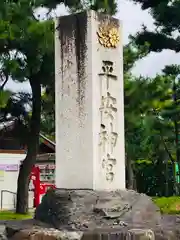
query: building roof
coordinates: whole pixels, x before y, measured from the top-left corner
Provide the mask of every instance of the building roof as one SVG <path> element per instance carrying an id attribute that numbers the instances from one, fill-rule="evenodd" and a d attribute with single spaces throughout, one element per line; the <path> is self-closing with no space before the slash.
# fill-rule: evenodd
<path id="1" fill-rule="evenodd" d="M 14 126 L 15 120 L 17 119 L 13 118 L 15 119 L 8 120 L 10 121 L 0 122 L 0 131 L 3 130 L 11 130 Z M 54 142 L 46 137 L 41 133 L 40 134 L 40 139 L 42 143 L 49 147 L 53 150 L 55 150 L 55 146 L 56 146 L 55 142 Z"/>
<path id="2" fill-rule="evenodd" d="M 43 143 L 52 149 L 55 150 L 55 146 L 56 146 L 55 142 L 52 141 L 46 137 L 42 134 L 40 132 L 40 138 L 44 139 L 43 140 Z"/>
<path id="3" fill-rule="evenodd" d="M 47 153 L 43 154 L 38 154 L 36 159 L 37 161 L 41 161 L 46 160 L 55 161 L 55 153 Z"/>

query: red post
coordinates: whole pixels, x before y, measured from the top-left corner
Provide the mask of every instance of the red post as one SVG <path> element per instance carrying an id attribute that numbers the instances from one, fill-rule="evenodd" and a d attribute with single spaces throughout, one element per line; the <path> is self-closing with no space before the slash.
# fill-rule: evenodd
<path id="1" fill-rule="evenodd" d="M 38 166 L 33 166 L 31 174 L 31 180 L 33 181 L 34 189 L 34 207 L 37 207 L 39 205 L 40 201 L 40 170 Z"/>

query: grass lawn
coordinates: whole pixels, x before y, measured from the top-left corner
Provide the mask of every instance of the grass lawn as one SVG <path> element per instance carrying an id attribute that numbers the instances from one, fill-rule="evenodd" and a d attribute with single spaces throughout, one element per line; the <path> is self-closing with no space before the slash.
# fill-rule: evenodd
<path id="1" fill-rule="evenodd" d="M 170 197 L 157 197 L 153 198 L 154 203 L 160 208 L 161 213 L 166 214 L 180 214 L 180 197 L 174 196 Z"/>
<path id="2" fill-rule="evenodd" d="M 0 211 L 0 220 L 19 220 L 32 219 L 33 215 L 34 214 L 16 214 L 15 212 L 11 211 Z"/>

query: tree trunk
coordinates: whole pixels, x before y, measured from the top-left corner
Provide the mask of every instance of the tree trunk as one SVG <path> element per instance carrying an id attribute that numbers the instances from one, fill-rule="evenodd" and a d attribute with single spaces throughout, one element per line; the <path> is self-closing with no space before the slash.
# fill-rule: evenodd
<path id="1" fill-rule="evenodd" d="M 175 168 L 175 164 L 177 163 L 179 170 L 180 172 L 180 156 L 179 139 L 179 122 L 178 124 L 179 118 L 179 114 L 176 113 L 176 115 L 174 121 L 175 138 L 176 154 L 176 162 L 174 163 L 175 179 L 176 177 L 175 182 L 175 194 L 177 197 L 180 193 L 180 187 L 178 182 L 177 181 L 177 176 Z M 177 97 L 177 86 L 175 81 L 174 79 L 173 88 L 173 99 L 176 106 L 178 109 L 179 103 Z M 178 173 L 179 175 L 179 172 Z"/>
<path id="2" fill-rule="evenodd" d="M 165 196 L 168 197 L 169 195 L 169 172 L 168 163 L 168 159 L 166 156 L 165 163 L 165 182 L 166 180 L 165 187 Z"/>
<path id="3" fill-rule="evenodd" d="M 179 139 L 178 134 L 179 136 L 178 125 L 178 121 L 176 120 L 174 121 L 175 131 L 175 138 L 176 154 L 176 161 L 174 164 L 175 177 L 175 194 L 177 197 L 180 193 L 179 184 L 177 180 L 178 178 L 178 176 L 176 172 L 176 164 L 175 166 L 176 162 L 177 164 L 180 171 L 180 158 Z M 179 175 L 179 170 L 178 173 Z"/>
<path id="4" fill-rule="evenodd" d="M 17 199 L 16 209 L 16 213 L 19 213 L 24 214 L 28 212 L 28 195 L 30 176 L 32 168 L 36 161 L 36 157 L 38 149 L 39 141 L 40 126 L 41 106 L 41 87 L 40 83 L 37 79 L 33 79 L 29 81 L 31 86 L 32 92 L 32 115 L 30 120 L 29 135 L 26 137 L 28 138 L 27 145 L 27 155 L 20 168 L 20 170 L 18 178 Z"/>
<path id="5" fill-rule="evenodd" d="M 171 161 L 173 177 L 173 191 L 176 192 L 176 178 L 175 163 L 174 159 L 172 155 L 168 149 L 167 145 L 164 139 L 163 138 L 162 134 L 161 136 L 161 140 L 163 144 L 166 154 L 167 153 L 168 158 L 167 157 L 164 158 L 167 158 L 165 163 L 166 167 L 166 196 L 169 196 L 169 174 L 168 159 L 169 157 L 170 162 Z"/>
<path id="6" fill-rule="evenodd" d="M 134 188 L 134 174 L 132 166 L 131 160 L 127 159 L 127 188 L 133 190 Z"/>

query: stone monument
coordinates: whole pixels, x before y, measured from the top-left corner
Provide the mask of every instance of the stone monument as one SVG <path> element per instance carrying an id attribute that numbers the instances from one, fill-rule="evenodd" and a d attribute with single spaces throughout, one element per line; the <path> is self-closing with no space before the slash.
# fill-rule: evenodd
<path id="1" fill-rule="evenodd" d="M 157 227 L 161 222 L 161 216 L 158 209 L 153 203 L 149 196 L 125 189 L 125 163 L 124 134 L 123 69 L 122 25 L 117 19 L 92 11 L 88 11 L 73 15 L 61 17 L 56 21 L 55 48 L 56 76 L 56 182 L 57 189 L 49 191 L 43 198 L 42 202 L 36 210 L 35 219 L 50 225 L 57 229 L 78 233 L 79 239 L 86 233 L 93 232 L 91 239 L 100 235 L 105 231 L 109 233 L 120 230 L 122 237 L 126 235 L 126 239 L 134 239 L 129 236 L 138 236 L 136 239 L 154 239 L 154 232 L 143 228 Z"/>
<path id="2" fill-rule="evenodd" d="M 55 47 L 55 62 L 56 76 L 55 80 L 56 88 L 56 182 L 57 188 L 74 189 L 112 190 L 125 189 L 125 166 L 124 121 L 124 99 L 123 76 L 123 62 L 122 25 L 118 20 L 105 15 L 99 14 L 93 11 L 89 11 L 83 13 L 61 17 L 56 22 Z"/>
<path id="3" fill-rule="evenodd" d="M 130 221 L 134 223 L 143 223 L 144 221 L 157 222 L 158 217 L 157 209 L 152 203 L 151 199 L 147 196 L 139 194 L 133 191 L 127 191 L 125 188 L 125 160 L 124 127 L 123 60 L 122 31 L 122 25 L 118 20 L 107 15 L 100 14 L 93 11 L 88 11 L 72 15 L 61 17 L 56 20 L 55 47 L 55 61 L 56 77 L 55 81 L 56 95 L 56 184 L 57 190 L 48 193 L 44 198 L 41 205 L 36 212 L 36 218 L 40 220 L 48 219 L 57 228 L 64 227 L 92 229 L 97 227 L 118 225 Z"/>
<path id="4" fill-rule="evenodd" d="M 59 18 L 56 22 L 55 47 L 56 77 L 56 183 L 57 190 L 49 190 L 36 210 L 34 219 L 16 224 L 11 223 L 6 226 L 7 238 L 13 240 L 54 239 L 68 240 L 119 239 L 152 239 L 177 239 L 177 230 L 164 233 L 159 225 L 161 224 L 161 216 L 158 209 L 153 203 L 149 196 L 125 189 L 124 117 L 123 90 L 123 68 L 122 25 L 117 19 L 91 11 L 76 14 Z"/>

